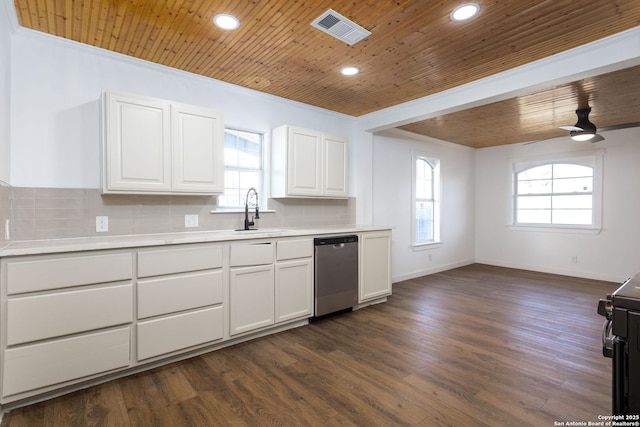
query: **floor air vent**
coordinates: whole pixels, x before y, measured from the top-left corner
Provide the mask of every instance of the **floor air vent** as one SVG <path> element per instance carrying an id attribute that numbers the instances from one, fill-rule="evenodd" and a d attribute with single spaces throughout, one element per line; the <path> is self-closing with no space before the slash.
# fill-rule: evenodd
<path id="1" fill-rule="evenodd" d="M 311 25 L 316 28 L 344 42 L 349 45 L 352 45 L 370 35 L 372 33 L 367 30 L 334 11 L 330 9 L 329 10 L 313 21 Z"/>

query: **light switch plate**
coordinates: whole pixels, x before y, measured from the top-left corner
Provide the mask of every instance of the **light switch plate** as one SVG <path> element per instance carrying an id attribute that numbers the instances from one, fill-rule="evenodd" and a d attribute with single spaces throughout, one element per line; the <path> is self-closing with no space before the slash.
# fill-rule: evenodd
<path id="1" fill-rule="evenodd" d="M 187 228 L 198 227 L 199 218 L 197 214 L 186 214 L 185 217 L 185 227 Z"/>
<path id="2" fill-rule="evenodd" d="M 107 232 L 108 230 L 108 216 L 96 216 L 96 232 Z"/>

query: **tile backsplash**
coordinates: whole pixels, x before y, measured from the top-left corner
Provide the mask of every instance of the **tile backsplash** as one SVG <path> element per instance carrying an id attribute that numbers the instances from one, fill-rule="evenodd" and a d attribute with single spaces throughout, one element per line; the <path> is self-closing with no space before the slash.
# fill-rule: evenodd
<path id="1" fill-rule="evenodd" d="M 243 227 L 244 214 L 239 212 L 209 213 L 216 208 L 216 196 L 136 195 L 102 195 L 98 189 L 31 188 L 0 186 L 0 216 L 2 220 L 1 247 L 7 243 L 4 228 L 5 220 L 10 219 L 11 241 L 18 241 L 120 235 L 126 235 L 234 229 Z M 355 198 L 342 200 L 318 199 L 269 199 L 267 208 L 262 210 L 258 227 L 293 227 L 355 224 Z M 96 216 L 108 216 L 108 232 L 96 232 Z M 185 215 L 198 215 L 198 227 L 185 228 Z"/>

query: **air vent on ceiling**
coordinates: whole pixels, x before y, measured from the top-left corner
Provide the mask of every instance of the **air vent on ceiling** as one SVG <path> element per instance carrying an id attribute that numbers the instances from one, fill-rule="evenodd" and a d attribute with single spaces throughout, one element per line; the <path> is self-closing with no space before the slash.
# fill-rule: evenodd
<path id="1" fill-rule="evenodd" d="M 367 30 L 334 11 L 330 9 L 329 10 L 316 19 L 311 24 L 312 26 L 350 45 L 352 45 L 370 35 L 372 33 Z"/>

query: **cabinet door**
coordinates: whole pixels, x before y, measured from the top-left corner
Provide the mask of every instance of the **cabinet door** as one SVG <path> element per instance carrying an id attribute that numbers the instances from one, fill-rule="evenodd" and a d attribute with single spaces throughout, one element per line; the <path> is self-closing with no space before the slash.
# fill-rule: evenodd
<path id="1" fill-rule="evenodd" d="M 322 140 L 322 136 L 320 132 L 294 127 L 290 127 L 288 136 L 287 165 L 288 172 L 287 179 L 288 195 L 297 196 L 320 196 L 322 193 L 322 153 L 321 148 Z"/>
<path id="2" fill-rule="evenodd" d="M 230 269 L 230 335 L 235 335 L 274 324 L 274 268 L 273 264 L 269 265 Z"/>
<path id="3" fill-rule="evenodd" d="M 209 109 L 179 104 L 171 104 L 173 175 L 173 191 L 177 192 L 202 193 L 215 193 L 220 194 L 224 192 L 223 123 L 221 113 Z"/>
<path id="4" fill-rule="evenodd" d="M 167 192 L 171 190 L 170 131 L 170 103 L 161 100 L 117 93 L 106 93 L 104 102 L 105 114 L 104 118 L 105 134 L 104 149 L 103 192 Z"/>
<path id="5" fill-rule="evenodd" d="M 391 266 L 390 262 L 391 242 L 391 232 L 380 232 L 362 233 L 360 240 L 360 287 L 359 292 L 360 302 L 371 299 L 384 296 L 391 294 Z"/>
<path id="6" fill-rule="evenodd" d="M 306 258 L 293 261 L 281 262 L 276 265 L 275 270 L 276 290 L 275 294 L 276 300 L 276 322 L 280 322 L 298 318 L 311 317 L 313 304 L 313 285 L 312 262 L 312 258 Z"/>
<path id="7" fill-rule="evenodd" d="M 323 196 L 336 197 L 348 197 L 348 167 L 348 146 L 346 138 L 335 136 L 325 134 L 323 142 L 323 186 L 322 190 Z"/>

